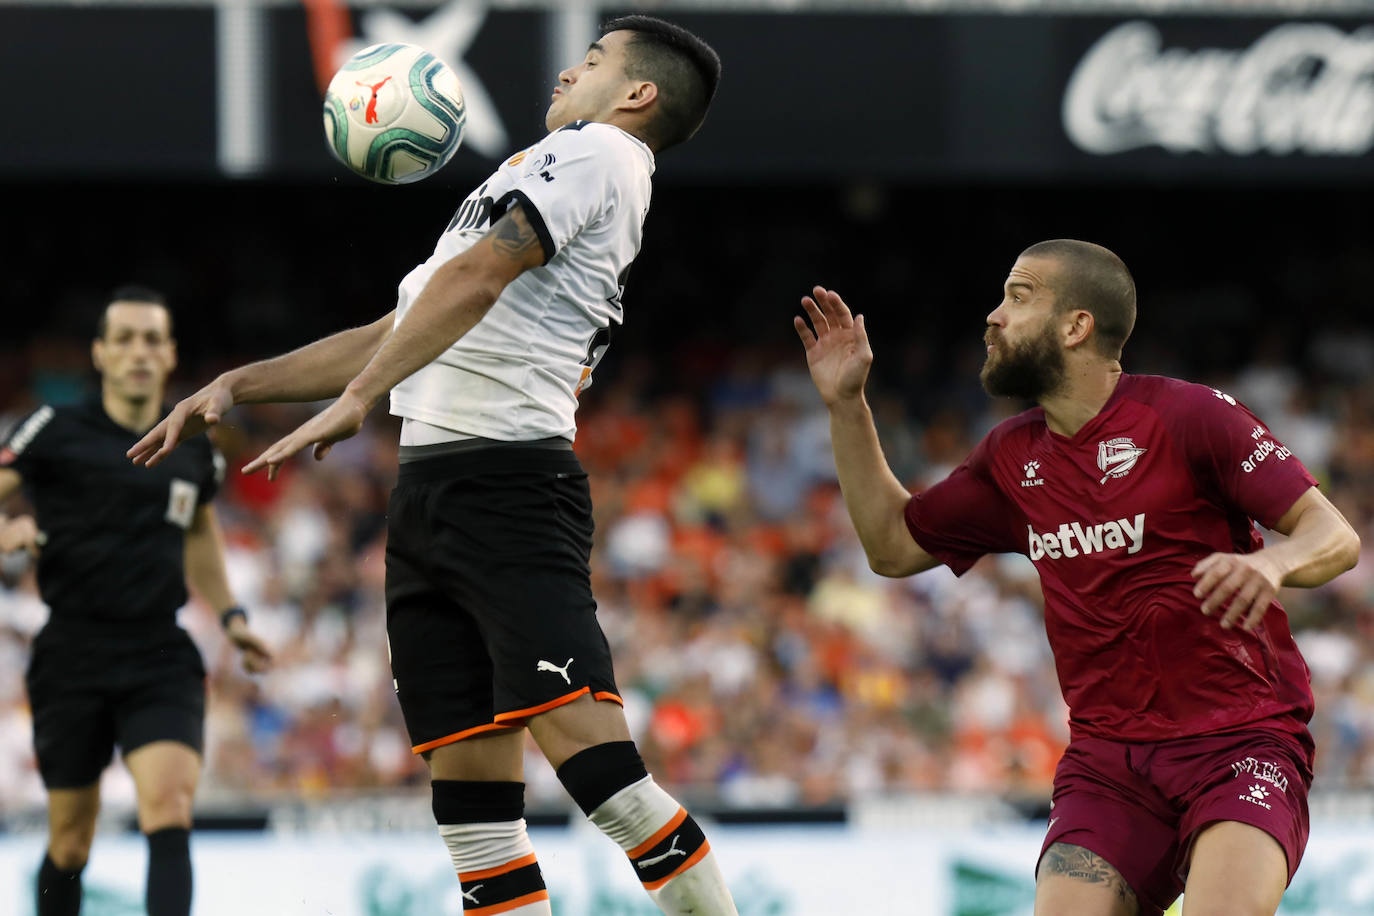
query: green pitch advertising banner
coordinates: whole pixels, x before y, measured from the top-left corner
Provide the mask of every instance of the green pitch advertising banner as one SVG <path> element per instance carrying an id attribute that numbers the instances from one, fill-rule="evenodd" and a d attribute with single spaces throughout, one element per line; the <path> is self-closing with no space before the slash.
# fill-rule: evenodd
<path id="1" fill-rule="evenodd" d="M 845 913 L 903 916 L 1031 916 L 1034 889 L 1031 874 L 1043 831 L 1029 826 L 981 830 L 861 830 L 838 827 L 748 828 L 715 826 L 709 833 L 742 916 L 834 916 Z M 200 834 L 193 838 L 196 916 L 462 916 L 462 896 L 445 849 L 436 834 L 287 835 Z M 535 829 L 530 832 L 550 891 L 554 916 L 652 916 L 658 912 L 640 888 L 623 856 L 601 834 L 583 825 L 570 830 Z M 1318 825 L 1299 873 L 1280 908 L 1280 916 L 1360 916 L 1374 913 L 1374 832 Z M 98 836 L 85 877 L 83 916 L 132 916 L 142 913 L 145 844 L 139 836 Z M 22 916 L 33 914 L 32 887 L 44 840 L 38 835 L 0 839 L 0 912 Z"/>

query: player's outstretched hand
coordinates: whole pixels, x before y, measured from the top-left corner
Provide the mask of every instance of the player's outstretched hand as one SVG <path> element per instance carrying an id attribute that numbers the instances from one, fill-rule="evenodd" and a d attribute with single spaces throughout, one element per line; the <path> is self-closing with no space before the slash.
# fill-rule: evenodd
<path id="1" fill-rule="evenodd" d="M 794 326 L 805 348 L 808 365 L 813 381 L 827 406 L 862 394 L 873 358 L 862 314 L 855 317 L 837 292 L 816 285 L 811 296 L 802 297 L 801 303 L 810 319 L 810 327 L 802 316 L 794 316 Z"/>
<path id="2" fill-rule="evenodd" d="M 9 553 L 14 551 L 25 550 L 36 556 L 45 539 L 32 516 L 24 515 L 12 518 L 0 523 L 0 553 Z"/>
<path id="3" fill-rule="evenodd" d="M 267 467 L 269 480 L 275 480 L 281 466 L 284 462 L 307 446 L 314 445 L 313 453 L 316 460 L 323 459 L 334 443 L 351 437 L 359 432 L 370 406 L 347 389 L 333 404 L 280 440 L 242 468 L 242 473 L 250 474 Z"/>
<path id="4" fill-rule="evenodd" d="M 262 673 L 270 668 L 272 661 L 271 655 L 264 642 L 249 630 L 246 624 L 240 616 L 231 625 L 226 637 L 242 652 L 242 662 L 244 670 L 251 674 Z"/>
<path id="5" fill-rule="evenodd" d="M 1201 612 L 1207 616 L 1222 608 L 1221 627 L 1227 630 L 1240 621 L 1243 631 L 1252 631 L 1265 615 L 1281 584 L 1282 574 L 1262 553 L 1244 554 L 1214 553 L 1197 563 L 1191 574 L 1198 581 L 1193 594 L 1202 601 Z"/>
<path id="6" fill-rule="evenodd" d="M 220 376 L 197 392 L 178 403 L 169 414 L 125 453 L 135 463 L 152 467 L 165 458 L 179 443 L 200 433 L 219 422 L 225 413 L 235 405 L 228 381 Z"/>

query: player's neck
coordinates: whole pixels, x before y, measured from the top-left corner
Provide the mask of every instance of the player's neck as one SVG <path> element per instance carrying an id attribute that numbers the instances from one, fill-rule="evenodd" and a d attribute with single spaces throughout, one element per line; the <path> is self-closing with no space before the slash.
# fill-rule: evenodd
<path id="1" fill-rule="evenodd" d="M 1101 412 L 1114 391 L 1122 375 L 1121 364 L 1113 361 L 1105 365 L 1099 363 L 1076 370 L 1071 367 L 1065 382 L 1055 393 L 1042 398 L 1039 402 L 1044 411 L 1047 426 L 1053 432 L 1070 438 Z"/>
<path id="2" fill-rule="evenodd" d="M 110 390 L 108 386 L 102 386 L 102 405 L 106 413 L 117 425 L 138 433 L 143 433 L 154 426 L 159 418 L 161 406 L 160 399 L 154 398 L 132 400 L 120 396 Z"/>
<path id="3" fill-rule="evenodd" d="M 644 131 L 643 118 L 628 116 L 621 112 L 613 112 L 601 121 L 616 127 L 635 138 L 649 147 L 650 151 L 656 153 L 654 146 L 646 136 Z"/>

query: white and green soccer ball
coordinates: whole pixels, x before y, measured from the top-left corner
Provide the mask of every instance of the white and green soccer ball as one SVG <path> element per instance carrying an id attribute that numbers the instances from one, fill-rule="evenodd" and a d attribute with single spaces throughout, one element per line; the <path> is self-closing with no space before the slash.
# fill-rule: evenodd
<path id="1" fill-rule="evenodd" d="M 461 87 L 453 71 L 434 55 L 417 46 L 400 43 L 386 43 L 367 47 L 350 58 L 331 80 L 322 109 L 327 146 L 338 160 L 362 177 L 388 185 L 415 182 L 437 171 L 452 157 L 461 143 L 467 118 Z"/>

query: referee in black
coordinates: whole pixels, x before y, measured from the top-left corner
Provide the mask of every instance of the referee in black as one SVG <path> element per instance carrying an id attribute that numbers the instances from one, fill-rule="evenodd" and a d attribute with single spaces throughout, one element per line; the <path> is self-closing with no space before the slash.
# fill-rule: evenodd
<path id="1" fill-rule="evenodd" d="M 242 651 L 246 670 L 264 671 L 271 659 L 263 643 L 252 634 L 228 587 L 221 536 L 211 501 L 223 476 L 223 460 L 202 435 L 152 470 L 131 466 L 124 454 L 166 412 L 162 404 L 165 383 L 177 360 L 170 313 L 160 293 L 130 286 L 116 291 L 100 320 L 91 353 L 101 379 L 100 397 L 75 407 L 41 407 L 14 428 L 0 452 L 0 508 L 21 485 L 35 516 L 0 517 L 0 551 L 26 550 L 37 556 L 38 585 L 51 617 L 35 639 L 26 681 L 32 710 L 36 757 L 48 793 L 49 843 L 37 880 L 37 916 L 77 916 L 81 905 L 81 875 L 91 847 L 99 805 L 99 779 L 118 745 L 136 785 L 139 826 L 149 843 L 146 900 L 148 916 L 189 916 L 192 893 L 189 841 L 193 796 L 200 773 L 205 703 L 205 669 L 197 649 L 174 617 L 192 590 L 220 613 L 229 639 Z"/>

